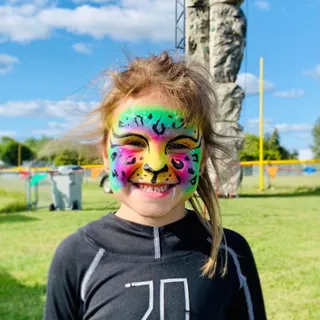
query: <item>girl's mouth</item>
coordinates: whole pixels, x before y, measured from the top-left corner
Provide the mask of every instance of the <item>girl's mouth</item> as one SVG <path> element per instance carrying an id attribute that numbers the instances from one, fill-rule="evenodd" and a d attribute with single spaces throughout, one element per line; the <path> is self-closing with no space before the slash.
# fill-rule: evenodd
<path id="1" fill-rule="evenodd" d="M 149 184 L 133 183 L 134 186 L 139 189 L 145 192 L 152 193 L 164 193 L 166 192 L 175 186 L 176 185 L 170 184 L 161 184 L 155 185 Z"/>

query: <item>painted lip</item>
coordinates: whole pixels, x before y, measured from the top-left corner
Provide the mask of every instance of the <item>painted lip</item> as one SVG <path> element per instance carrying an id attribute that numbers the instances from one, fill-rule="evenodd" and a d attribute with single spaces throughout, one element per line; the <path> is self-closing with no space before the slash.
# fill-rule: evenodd
<path id="1" fill-rule="evenodd" d="M 156 199 L 159 198 L 164 198 L 173 192 L 175 192 L 175 188 L 176 184 L 155 184 L 137 183 L 131 182 L 134 192 L 137 192 L 145 197 L 150 198 Z M 169 185 L 170 186 L 169 189 L 163 192 L 152 191 L 152 192 L 145 191 L 139 188 L 138 185 L 138 184 L 150 187 L 160 188 L 160 187 Z"/>

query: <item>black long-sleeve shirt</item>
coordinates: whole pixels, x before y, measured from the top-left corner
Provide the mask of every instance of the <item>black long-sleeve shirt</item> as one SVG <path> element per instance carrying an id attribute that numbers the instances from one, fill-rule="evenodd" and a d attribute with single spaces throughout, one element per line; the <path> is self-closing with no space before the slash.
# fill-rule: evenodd
<path id="1" fill-rule="evenodd" d="M 194 213 L 190 211 L 183 219 L 161 228 L 141 225 L 124 220 L 111 213 L 79 230 L 64 240 L 57 248 L 49 272 L 44 320 L 104 320 L 186 320 L 190 319 L 205 320 L 266 320 L 266 315 L 260 282 L 252 253 L 246 240 L 236 232 L 224 228 L 226 242 L 221 244 L 219 264 L 221 266 L 227 250 L 227 274 L 222 278 L 218 272 L 213 279 L 201 276 L 201 269 L 210 252 L 210 239 L 204 227 Z"/>

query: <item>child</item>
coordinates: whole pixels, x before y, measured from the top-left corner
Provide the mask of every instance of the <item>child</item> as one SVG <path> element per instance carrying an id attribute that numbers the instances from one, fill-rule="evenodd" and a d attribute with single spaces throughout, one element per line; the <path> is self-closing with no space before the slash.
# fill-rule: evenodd
<path id="1" fill-rule="evenodd" d="M 265 320 L 266 316 L 259 278 L 250 247 L 242 236 L 221 226 L 219 208 L 207 166 L 209 159 L 215 168 L 217 150 L 223 150 L 216 140 L 212 126 L 214 111 L 213 91 L 207 77 L 184 62 L 176 62 L 165 52 L 158 56 L 133 60 L 125 71 L 113 75 L 113 86 L 98 109 L 103 125 L 101 134 L 104 165 L 109 172 L 111 189 L 121 204 L 119 210 L 87 225 L 64 240 L 57 249 L 50 268 L 44 320 L 98 319 L 135 320 L 157 319 L 164 320 L 208 319 Z M 200 197 L 205 206 L 208 218 L 204 215 L 197 197 Z M 186 210 L 185 205 L 188 200 L 193 210 Z"/>

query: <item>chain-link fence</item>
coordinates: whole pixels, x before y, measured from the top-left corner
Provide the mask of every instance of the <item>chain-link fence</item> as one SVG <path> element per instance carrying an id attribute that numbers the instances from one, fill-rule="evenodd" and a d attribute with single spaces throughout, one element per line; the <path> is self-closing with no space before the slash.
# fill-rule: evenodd
<path id="1" fill-rule="evenodd" d="M 53 185 L 49 175 L 46 170 L 42 171 L 38 170 L 32 172 L 31 176 L 38 175 L 42 175 L 42 179 L 29 189 L 30 195 L 26 184 L 31 182 L 23 170 L 19 172 L 15 171 L 0 171 L 0 212 L 4 212 L 9 211 L 10 204 L 17 203 L 27 206 L 29 200 L 30 209 L 49 209 L 51 204 L 54 203 L 53 190 Z M 320 164 L 304 165 L 299 164 L 264 165 L 264 183 L 265 189 L 269 189 L 281 191 L 289 190 L 292 192 L 310 188 L 320 188 Z M 83 192 L 82 196 L 83 208 L 88 211 L 91 208 L 97 208 L 104 205 L 105 201 L 105 195 L 109 192 L 108 179 L 102 181 L 105 176 L 104 170 L 97 168 L 92 169 L 85 169 L 82 185 Z M 242 166 L 242 181 L 240 187 L 239 194 L 244 193 L 253 192 L 259 189 L 259 165 L 250 165 Z"/>
<path id="2" fill-rule="evenodd" d="M 304 187 L 308 188 L 320 187 L 320 164 L 305 165 L 299 164 L 281 164 L 277 165 L 264 165 L 264 186 L 266 189 L 271 188 L 282 190 L 286 188 L 293 191 Z M 260 170 L 259 165 L 253 165 L 249 166 L 247 165 L 242 167 L 243 176 L 240 188 L 240 192 L 247 189 L 259 189 L 259 180 Z"/>
<path id="3" fill-rule="evenodd" d="M 9 205 L 19 203 L 20 208 L 24 203 L 26 209 L 49 209 L 57 201 L 54 192 L 54 184 L 47 170 L 38 170 L 29 172 L 23 169 L 18 171 L 0 171 L 0 212 L 4 212 Z M 100 174 L 96 174 L 92 177 L 92 169 L 85 169 L 81 188 L 85 190 L 82 193 L 82 202 L 91 207 L 95 204 L 95 198 L 90 196 L 93 193 L 101 194 L 102 198 L 106 192 L 101 183 L 104 173 L 100 169 Z M 42 177 L 36 183 L 32 183 L 32 177 L 36 176 Z M 61 184 L 57 186 L 61 189 Z"/>

